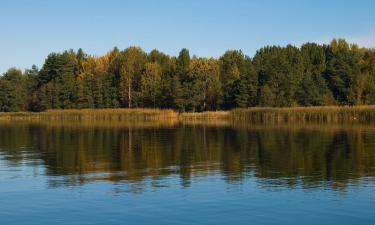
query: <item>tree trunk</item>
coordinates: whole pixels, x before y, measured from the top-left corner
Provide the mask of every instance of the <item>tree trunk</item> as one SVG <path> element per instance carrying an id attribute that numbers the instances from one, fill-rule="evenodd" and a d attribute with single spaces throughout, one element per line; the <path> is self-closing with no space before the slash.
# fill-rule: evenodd
<path id="1" fill-rule="evenodd" d="M 204 93 L 204 100 L 203 107 L 203 111 L 206 111 L 206 91 L 205 89 L 203 95 Z"/>
<path id="2" fill-rule="evenodd" d="M 129 78 L 128 85 L 128 108 L 131 108 L 131 81 Z"/>

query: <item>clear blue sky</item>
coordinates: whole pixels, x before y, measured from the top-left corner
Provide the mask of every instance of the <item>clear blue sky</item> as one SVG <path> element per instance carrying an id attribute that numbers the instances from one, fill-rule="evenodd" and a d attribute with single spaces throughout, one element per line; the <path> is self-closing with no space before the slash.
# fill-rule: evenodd
<path id="1" fill-rule="evenodd" d="M 122 0 L 66 0 L 62 1 L 46 0 L 0 0 L 0 73 L 14 66 L 22 69 L 29 68 L 33 63 L 41 67 L 45 58 L 50 52 L 82 48 L 88 53 L 98 55 L 102 54 L 116 46 L 122 49 L 132 45 L 141 46 L 144 50 L 149 51 L 155 48 L 172 55 L 177 55 L 180 49 L 184 47 L 190 49 L 191 54 L 202 56 L 218 56 L 228 49 L 242 49 L 245 54 L 252 56 L 256 50 L 266 45 L 284 45 L 288 43 L 299 45 L 304 42 L 311 41 L 322 43 L 327 42 L 334 37 L 342 37 L 367 47 L 375 47 L 375 1 L 369 0 L 232 0 Z"/>

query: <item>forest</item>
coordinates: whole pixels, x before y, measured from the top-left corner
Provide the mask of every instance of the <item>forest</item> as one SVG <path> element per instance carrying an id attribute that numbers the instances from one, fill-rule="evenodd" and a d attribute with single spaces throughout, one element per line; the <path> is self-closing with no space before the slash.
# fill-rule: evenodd
<path id="1" fill-rule="evenodd" d="M 189 50 L 183 48 L 176 58 L 154 49 L 148 53 L 137 47 L 131 47 L 121 50 L 116 47 L 103 56 L 95 56 L 87 54 L 81 49 L 49 54 L 41 68 L 34 66 L 23 71 L 12 67 L 0 77 L 0 112 L 33 111 L 37 112 L 52 109 L 121 108 L 151 108 L 172 109 L 182 112 L 193 112 L 225 110 L 258 106 L 277 107 L 343 105 L 364 105 L 375 104 L 375 49 L 363 48 L 355 44 L 349 44 L 345 39 L 333 39 L 330 44 L 306 43 L 299 47 L 291 45 L 283 46 L 267 46 L 258 50 L 253 57 L 249 57 L 239 50 L 228 50 L 219 58 L 203 58 L 190 55 Z"/>

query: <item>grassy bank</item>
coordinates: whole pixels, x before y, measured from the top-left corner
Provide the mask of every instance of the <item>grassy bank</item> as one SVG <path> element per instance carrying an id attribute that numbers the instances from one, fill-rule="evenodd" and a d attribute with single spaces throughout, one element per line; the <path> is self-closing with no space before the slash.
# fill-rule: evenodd
<path id="1" fill-rule="evenodd" d="M 205 112 L 195 113 L 181 113 L 168 109 L 84 109 L 80 110 L 76 109 L 68 110 L 49 110 L 45 112 L 4 112 L 0 113 L 0 120 L 5 121 L 19 120 L 26 121 L 36 121 L 40 120 L 47 121 L 110 121 L 134 122 L 161 121 L 171 121 L 176 122 L 180 121 L 189 122 L 201 122 L 230 121 L 230 112 L 228 111 Z"/>
<path id="2" fill-rule="evenodd" d="M 171 110 L 149 109 L 85 109 L 79 110 L 74 109 L 70 110 L 49 110 L 45 112 L 22 112 L 4 113 L 0 113 L 0 120 L 40 120 L 63 121 L 146 121 L 169 120 L 177 120 L 178 115 L 175 111 Z"/>
<path id="3" fill-rule="evenodd" d="M 259 107 L 244 109 L 236 109 L 232 111 L 230 117 L 232 121 L 245 121 L 249 123 L 282 123 L 286 122 L 291 123 L 307 123 L 311 122 L 316 123 L 328 123 L 351 122 L 375 122 L 375 106 L 327 106 L 323 107 L 301 107 L 279 108 L 257 108 Z"/>
<path id="4" fill-rule="evenodd" d="M 351 107 L 347 106 L 343 107 L 333 106 L 328 107 L 301 107 L 279 108 L 259 108 L 261 107 L 242 109 L 237 109 L 230 111 L 202 112 L 203 113 L 179 113 L 173 110 L 149 109 L 94 109 L 72 110 L 51 110 L 39 113 L 31 112 L 0 113 L 0 120 L 7 121 L 19 120 L 28 121 L 37 121 L 41 120 L 46 121 L 120 121 L 128 122 L 157 121 L 198 123 L 205 122 L 214 122 L 258 124 L 273 123 L 327 123 L 350 122 L 372 123 L 375 122 L 375 106 L 361 106 Z"/>
<path id="5" fill-rule="evenodd" d="M 179 115 L 179 119 L 183 121 L 204 121 L 223 120 L 229 120 L 230 112 L 228 111 L 206 111 L 208 112 L 188 113 L 180 113 Z"/>

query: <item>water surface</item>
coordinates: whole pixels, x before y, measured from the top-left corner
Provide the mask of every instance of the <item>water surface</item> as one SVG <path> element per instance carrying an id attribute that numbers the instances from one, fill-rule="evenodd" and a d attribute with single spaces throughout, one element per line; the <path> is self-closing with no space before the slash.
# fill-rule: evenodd
<path id="1" fill-rule="evenodd" d="M 18 123 L 0 123 L 0 224 L 8 225 L 37 224 L 223 224 L 375 224 L 375 127 L 360 125 L 246 126 L 223 125 L 141 124 L 136 125 L 95 123 L 88 124 Z"/>

